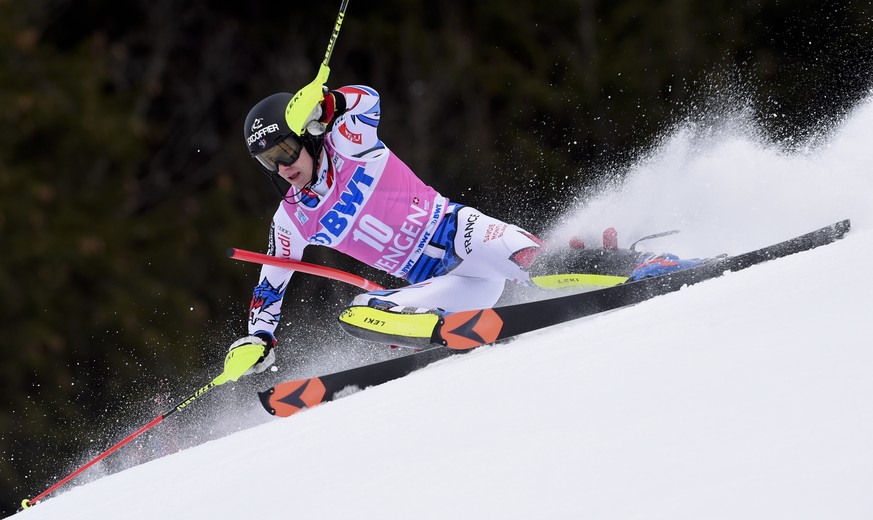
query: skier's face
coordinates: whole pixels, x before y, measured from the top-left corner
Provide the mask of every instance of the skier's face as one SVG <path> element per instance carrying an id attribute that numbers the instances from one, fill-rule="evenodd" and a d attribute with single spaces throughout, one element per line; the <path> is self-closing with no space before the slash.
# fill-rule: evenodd
<path id="1" fill-rule="evenodd" d="M 311 180 L 313 169 L 313 160 L 311 156 L 305 148 L 301 148 L 299 156 L 291 165 L 279 164 L 279 174 L 298 190 L 302 190 Z"/>

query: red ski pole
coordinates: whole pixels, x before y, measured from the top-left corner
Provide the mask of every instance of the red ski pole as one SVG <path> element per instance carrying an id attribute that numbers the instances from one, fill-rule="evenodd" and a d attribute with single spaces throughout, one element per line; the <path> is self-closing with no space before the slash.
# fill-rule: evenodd
<path id="1" fill-rule="evenodd" d="M 171 409 L 151 421 L 123 439 L 62 479 L 32 499 L 24 499 L 21 503 L 21 509 L 28 509 L 39 501 L 95 464 L 133 440 L 146 431 L 152 428 L 174 413 L 183 410 L 196 400 L 215 387 L 230 381 L 236 381 L 245 371 L 256 363 L 264 355 L 264 347 L 257 345 L 248 345 L 249 348 L 241 347 L 229 352 L 225 359 L 225 368 L 223 372 L 206 385 L 202 387 Z"/>

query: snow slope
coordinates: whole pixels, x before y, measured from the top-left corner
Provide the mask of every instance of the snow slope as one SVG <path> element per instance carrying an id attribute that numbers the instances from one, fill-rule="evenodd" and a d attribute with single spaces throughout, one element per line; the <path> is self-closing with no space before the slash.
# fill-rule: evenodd
<path id="1" fill-rule="evenodd" d="M 605 223 L 632 230 L 644 218 L 649 232 L 678 226 L 687 231 L 664 249 L 683 248 L 701 256 L 715 250 L 737 253 L 851 216 L 856 229 L 838 243 L 748 269 L 631 307 L 524 336 L 513 342 L 448 359 L 406 377 L 286 419 L 266 418 L 266 423 L 68 490 L 15 517 L 24 519 L 281 518 L 468 518 L 873 519 L 873 321 L 868 297 L 873 291 L 867 260 L 873 256 L 873 221 L 871 217 L 873 103 L 863 103 L 821 147 L 790 155 L 732 129 L 699 147 L 693 130 L 679 130 L 635 168 L 629 181 L 602 195 L 571 216 L 555 237 L 581 227 L 593 233 Z"/>
<path id="2" fill-rule="evenodd" d="M 873 292 L 873 280 L 861 275 L 873 250 L 873 231 L 858 231 L 836 244 L 749 269 L 629 308 L 533 334 L 514 342 L 440 362 L 410 376 L 287 419 L 280 419 L 101 479 L 48 500 L 19 516 L 27 519 L 284 518 L 676 518 L 870 518 L 873 514 L 873 351 L 868 340 L 873 333 L 867 296 Z"/>

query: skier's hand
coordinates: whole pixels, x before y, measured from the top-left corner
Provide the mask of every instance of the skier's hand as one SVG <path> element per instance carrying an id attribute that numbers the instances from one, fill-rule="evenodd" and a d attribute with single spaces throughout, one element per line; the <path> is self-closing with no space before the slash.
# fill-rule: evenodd
<path id="1" fill-rule="evenodd" d="M 328 125 L 332 122 L 336 114 L 337 102 L 336 98 L 337 94 L 330 90 L 329 90 L 327 86 L 323 86 L 324 99 L 320 105 L 321 109 L 321 113 L 318 119 L 323 124 Z"/>
<path id="2" fill-rule="evenodd" d="M 342 95 L 329 90 L 327 86 L 323 86 L 323 100 L 316 105 L 308 117 L 305 127 L 308 133 L 315 136 L 323 134 L 326 130 L 337 114 L 337 95 Z"/>
<path id="3" fill-rule="evenodd" d="M 254 362 L 251 366 L 245 368 L 240 375 L 247 375 L 263 372 L 275 362 L 275 353 L 274 348 L 276 344 L 276 340 L 273 335 L 265 331 L 259 331 L 253 335 L 242 338 L 234 342 L 230 347 L 225 360 L 225 364 L 226 370 L 235 357 L 240 358 L 243 354 L 247 354 L 254 350 L 262 354 Z M 235 370 L 240 370 L 244 367 L 239 367 Z"/>

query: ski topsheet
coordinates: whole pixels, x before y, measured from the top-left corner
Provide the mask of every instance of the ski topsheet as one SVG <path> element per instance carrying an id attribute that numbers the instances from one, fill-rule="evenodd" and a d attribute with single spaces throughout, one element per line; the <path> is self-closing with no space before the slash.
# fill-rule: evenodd
<path id="1" fill-rule="evenodd" d="M 435 326 L 432 338 L 435 347 L 413 354 L 340 372 L 279 384 L 259 394 L 261 402 L 267 411 L 274 415 L 285 417 L 344 395 L 346 389 L 362 389 L 402 377 L 435 361 L 465 350 L 557 324 L 638 303 L 659 295 L 677 291 L 683 287 L 720 276 L 726 272 L 741 270 L 756 264 L 828 244 L 843 237 L 850 230 L 850 220 L 844 220 L 786 241 L 740 255 L 723 258 L 674 273 L 588 292 L 546 300 L 495 308 L 461 312 L 449 314 Z"/>

